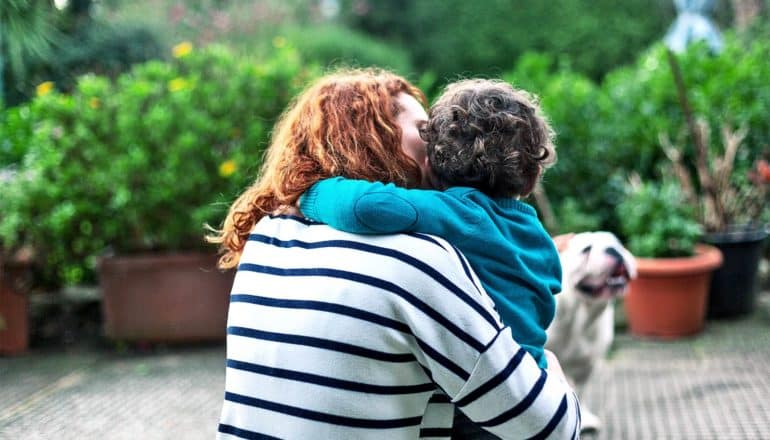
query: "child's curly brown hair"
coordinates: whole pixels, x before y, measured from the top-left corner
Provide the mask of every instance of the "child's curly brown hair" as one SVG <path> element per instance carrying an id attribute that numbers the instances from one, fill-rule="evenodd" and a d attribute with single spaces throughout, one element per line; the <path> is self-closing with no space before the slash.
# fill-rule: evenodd
<path id="1" fill-rule="evenodd" d="M 420 133 L 426 142 L 429 161 L 438 187 L 461 186 L 473 187 L 492 197 L 508 197 L 525 196 L 530 193 L 544 170 L 556 162 L 556 151 L 553 143 L 554 133 L 533 97 L 525 91 L 515 89 L 509 84 L 501 80 L 473 79 L 459 81 L 449 85 L 431 108 L 429 122 Z"/>

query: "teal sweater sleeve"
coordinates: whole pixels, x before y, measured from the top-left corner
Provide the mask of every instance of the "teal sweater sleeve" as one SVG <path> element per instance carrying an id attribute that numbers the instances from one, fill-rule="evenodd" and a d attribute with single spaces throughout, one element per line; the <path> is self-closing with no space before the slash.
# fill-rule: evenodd
<path id="1" fill-rule="evenodd" d="M 348 232 L 363 234 L 382 234 L 402 232 L 420 232 L 438 235 L 454 243 L 467 239 L 485 213 L 478 206 L 465 202 L 462 197 L 454 197 L 440 191 L 402 188 L 392 184 L 387 184 L 335 177 L 320 181 L 313 185 L 300 199 L 300 208 L 304 215 L 313 220 L 328 224 L 334 228 Z M 463 190 L 454 187 L 452 191 Z"/>
<path id="2" fill-rule="evenodd" d="M 315 183 L 300 199 L 300 209 L 308 218 L 325 223 L 336 229 L 359 234 L 383 234 L 403 232 L 420 232 L 440 236 L 459 248 L 467 258 L 496 307 L 504 323 L 510 326 L 517 342 L 537 359 L 539 365 L 544 368 L 547 364 L 543 351 L 546 335 L 545 330 L 553 318 L 555 307 L 553 295 L 560 290 L 561 266 L 553 243 L 539 222 L 534 208 L 514 199 L 491 199 L 473 188 L 453 187 L 443 192 L 430 190 L 406 189 L 390 184 L 340 178 L 331 178 Z"/>

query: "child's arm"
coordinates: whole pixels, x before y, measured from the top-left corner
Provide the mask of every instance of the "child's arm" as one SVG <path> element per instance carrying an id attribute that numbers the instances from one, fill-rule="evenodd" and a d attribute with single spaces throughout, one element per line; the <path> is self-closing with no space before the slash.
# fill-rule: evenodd
<path id="1" fill-rule="evenodd" d="M 460 197 L 455 197 L 439 191 L 400 188 L 394 185 L 335 177 L 320 181 L 313 185 L 300 199 L 300 208 L 304 215 L 311 219 L 325 223 L 337 229 L 349 232 L 365 234 L 383 234 L 401 232 L 420 232 L 438 235 L 450 241 L 465 239 L 474 228 L 483 214 L 479 207 L 467 203 Z"/>

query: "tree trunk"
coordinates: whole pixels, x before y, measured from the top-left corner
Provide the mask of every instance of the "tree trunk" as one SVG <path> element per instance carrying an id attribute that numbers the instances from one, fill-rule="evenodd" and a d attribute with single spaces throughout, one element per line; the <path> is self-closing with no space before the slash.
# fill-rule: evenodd
<path id="1" fill-rule="evenodd" d="M 535 186 L 532 195 L 534 196 L 536 204 L 540 212 L 545 226 L 551 233 L 555 233 L 559 231 L 559 225 L 554 214 L 549 198 L 541 182 L 538 182 Z"/>
<path id="2" fill-rule="evenodd" d="M 0 111 L 4 104 L 4 100 L 5 96 L 4 91 L 4 62 L 2 46 L 2 30 L 0 27 Z"/>
<path id="3" fill-rule="evenodd" d="M 762 0 L 731 0 L 734 14 L 734 20 L 733 25 L 738 31 L 743 30 L 750 26 L 753 22 L 760 14 L 762 12 L 763 4 Z"/>

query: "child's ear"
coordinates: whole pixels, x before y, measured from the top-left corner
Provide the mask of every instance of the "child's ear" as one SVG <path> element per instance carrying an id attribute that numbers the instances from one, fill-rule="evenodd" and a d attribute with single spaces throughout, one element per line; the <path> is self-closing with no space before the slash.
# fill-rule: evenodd
<path id="1" fill-rule="evenodd" d="M 538 168 L 538 172 L 537 176 L 532 183 L 531 187 L 529 190 L 530 192 L 534 191 L 535 187 L 536 186 L 542 181 L 545 170 L 544 166 L 539 166 Z"/>
<path id="2" fill-rule="evenodd" d="M 541 180 L 545 169 L 541 166 L 539 168 L 538 175 L 531 181 L 527 187 L 523 188 L 520 197 L 526 197 L 530 195 L 535 189 L 537 185 Z"/>

